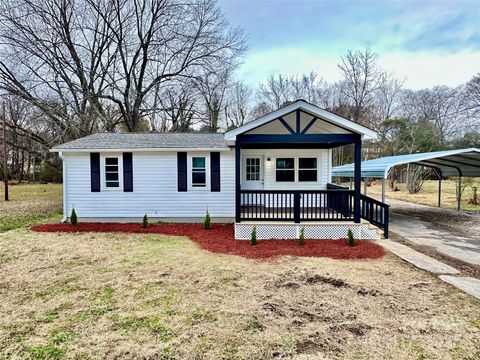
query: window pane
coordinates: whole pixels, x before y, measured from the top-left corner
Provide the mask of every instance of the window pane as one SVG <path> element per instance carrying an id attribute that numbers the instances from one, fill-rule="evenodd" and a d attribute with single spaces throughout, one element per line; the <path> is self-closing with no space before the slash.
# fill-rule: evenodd
<path id="1" fill-rule="evenodd" d="M 316 169 L 317 167 L 317 159 L 315 158 L 299 158 L 299 168 L 302 169 Z"/>
<path id="2" fill-rule="evenodd" d="M 106 176 L 106 180 L 109 181 L 118 181 L 119 179 L 118 173 L 108 173 L 108 172 L 104 175 Z"/>
<path id="3" fill-rule="evenodd" d="M 277 158 L 276 161 L 276 165 L 277 169 L 294 169 L 294 158 Z"/>
<path id="4" fill-rule="evenodd" d="M 276 181 L 279 182 L 294 182 L 295 178 L 295 172 L 292 170 L 277 170 L 276 173 Z"/>
<path id="5" fill-rule="evenodd" d="M 205 162 L 206 164 L 205 157 L 192 157 L 192 167 L 195 168 L 205 168 Z"/>
<path id="6" fill-rule="evenodd" d="M 260 159 L 258 158 L 247 158 L 246 161 L 245 172 L 246 176 L 246 180 L 253 181 L 258 181 L 260 178 Z"/>
<path id="7" fill-rule="evenodd" d="M 206 173 L 203 171 L 199 172 L 192 172 L 192 185 L 195 186 L 205 186 L 206 182 Z"/>
<path id="8" fill-rule="evenodd" d="M 317 171 L 315 170 L 299 170 L 299 181 L 317 181 Z"/>
<path id="9" fill-rule="evenodd" d="M 119 182 L 117 181 L 110 181 L 106 182 L 106 187 L 110 187 L 117 188 L 119 187 Z"/>
<path id="10" fill-rule="evenodd" d="M 118 158 L 105 158 L 105 164 L 108 165 L 118 165 Z"/>
<path id="11" fill-rule="evenodd" d="M 118 166 L 114 165 L 110 165 L 105 167 L 106 172 L 118 172 Z"/>

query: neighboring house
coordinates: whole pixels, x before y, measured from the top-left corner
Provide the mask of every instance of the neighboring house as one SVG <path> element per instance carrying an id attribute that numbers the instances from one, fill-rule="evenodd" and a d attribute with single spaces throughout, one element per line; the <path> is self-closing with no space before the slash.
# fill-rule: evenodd
<path id="1" fill-rule="evenodd" d="M 51 150 L 58 152 L 63 161 L 64 187 L 64 221 L 74 207 L 80 221 L 139 221 L 145 213 L 152 221 L 201 222 L 208 210 L 214 222 L 235 222 L 236 239 L 249 239 L 252 229 L 256 225 L 258 238 L 296 238 L 302 226 L 307 238 L 343 238 L 350 228 L 358 238 L 370 238 L 379 236 L 361 217 L 370 217 L 379 206 L 360 194 L 360 168 L 362 140 L 374 140 L 377 135 L 374 131 L 301 100 L 297 101 L 224 134 L 176 133 L 99 133 L 57 146 Z M 354 191 L 331 184 L 332 148 L 354 143 L 356 169 L 358 175 Z M 385 214 L 376 214 L 386 221 Z"/>

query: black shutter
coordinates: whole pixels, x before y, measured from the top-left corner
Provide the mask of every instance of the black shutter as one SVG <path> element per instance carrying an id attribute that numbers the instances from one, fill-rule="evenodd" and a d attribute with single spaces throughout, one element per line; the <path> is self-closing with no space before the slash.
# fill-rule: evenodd
<path id="1" fill-rule="evenodd" d="M 187 190 L 187 153 L 185 152 L 178 152 L 177 155 L 177 175 L 178 191 L 181 192 L 186 192 Z"/>
<path id="2" fill-rule="evenodd" d="M 214 192 L 220 192 L 220 153 L 218 152 L 211 152 L 210 156 L 211 166 L 210 164 L 211 172 L 211 191 Z"/>
<path id="3" fill-rule="evenodd" d="M 127 152 L 129 153 L 123 153 L 123 180 L 124 186 L 123 191 L 126 192 L 133 192 L 133 167 L 132 160 L 133 156 L 131 152 Z"/>
<path id="4" fill-rule="evenodd" d="M 100 192 L 100 154 L 98 153 L 90 153 L 90 161 L 91 183 L 91 192 Z"/>

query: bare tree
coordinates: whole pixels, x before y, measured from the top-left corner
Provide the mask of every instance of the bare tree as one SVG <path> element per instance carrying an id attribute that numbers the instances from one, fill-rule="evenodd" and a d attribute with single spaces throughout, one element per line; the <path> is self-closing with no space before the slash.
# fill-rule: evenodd
<path id="1" fill-rule="evenodd" d="M 354 51 L 349 50 L 342 58 L 338 66 L 343 76 L 341 83 L 340 89 L 342 93 L 348 101 L 351 108 L 350 116 L 354 121 L 369 125 L 365 117 L 367 110 L 372 104 L 375 94 L 381 87 L 385 79 L 386 74 L 377 68 L 376 60 L 377 56 L 368 49 L 362 51 L 358 50 Z"/>
<path id="2" fill-rule="evenodd" d="M 286 76 L 280 74 L 276 76 L 272 75 L 268 76 L 266 83 L 260 84 L 257 93 L 257 97 L 267 111 L 273 111 L 293 100 L 292 97 L 291 84 L 290 79 Z"/>
<path id="3" fill-rule="evenodd" d="M 476 115 L 480 115 L 480 73 L 475 74 L 471 80 L 466 84 L 465 93 L 466 99 L 468 103 L 468 107 L 473 110 Z"/>
<path id="4" fill-rule="evenodd" d="M 225 110 L 225 116 L 226 120 L 227 130 L 233 129 L 243 125 L 247 121 L 247 117 L 250 113 L 250 109 L 252 93 L 252 89 L 250 88 L 244 83 L 240 81 L 236 81 L 230 88 L 228 92 Z"/>
<path id="5" fill-rule="evenodd" d="M 440 140 L 443 144 L 451 137 L 460 133 L 470 125 L 470 121 L 465 103 L 465 99 L 463 95 L 463 87 L 451 88 L 444 86 L 437 86 L 430 89 L 425 89 L 416 91 L 408 90 L 404 92 L 402 108 L 403 116 L 414 121 L 427 121 L 434 125 L 438 131 L 440 136 Z"/>
<path id="6" fill-rule="evenodd" d="M 21 97 L 40 109 L 51 118 L 52 122 L 73 137 L 96 131 L 100 120 L 102 128 L 113 129 L 120 120 L 130 132 L 138 130 L 143 117 L 148 116 L 151 109 L 152 98 L 159 92 L 159 88 L 174 80 L 194 77 L 199 70 L 206 69 L 211 72 L 234 66 L 245 49 L 245 39 L 242 32 L 229 26 L 213 0 L 203 0 L 181 2 L 166 0 L 62 0 L 50 2 L 40 2 L 33 0 L 5 0 L 0 7 L 0 40 L 5 44 L 0 59 L 0 88 Z"/>
<path id="7" fill-rule="evenodd" d="M 230 69 L 226 68 L 224 71 L 204 73 L 202 77 L 197 77 L 195 84 L 201 100 L 203 110 L 201 114 L 201 130 L 208 132 L 217 132 L 222 126 L 222 120 L 223 110 L 225 106 L 225 96 L 230 84 Z"/>

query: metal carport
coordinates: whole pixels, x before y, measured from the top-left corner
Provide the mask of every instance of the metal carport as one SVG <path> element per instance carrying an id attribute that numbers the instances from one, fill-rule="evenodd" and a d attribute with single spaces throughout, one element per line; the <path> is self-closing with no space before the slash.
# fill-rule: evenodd
<path id="1" fill-rule="evenodd" d="M 441 190 L 441 179 L 453 176 L 458 177 L 459 184 L 457 197 L 458 201 L 458 210 L 460 210 L 461 204 L 461 183 L 462 177 L 475 177 L 480 176 L 480 149 L 474 148 L 467 149 L 463 149 L 401 155 L 385 157 L 364 161 L 361 164 L 361 177 L 382 179 L 382 202 L 384 202 L 385 194 L 385 179 L 387 179 L 390 171 L 393 167 L 400 165 L 411 164 L 419 165 L 431 168 L 436 172 L 439 180 L 439 196 L 438 205 L 440 208 Z M 332 177 L 340 177 L 353 178 L 354 174 L 354 164 L 348 164 L 332 168 Z"/>

